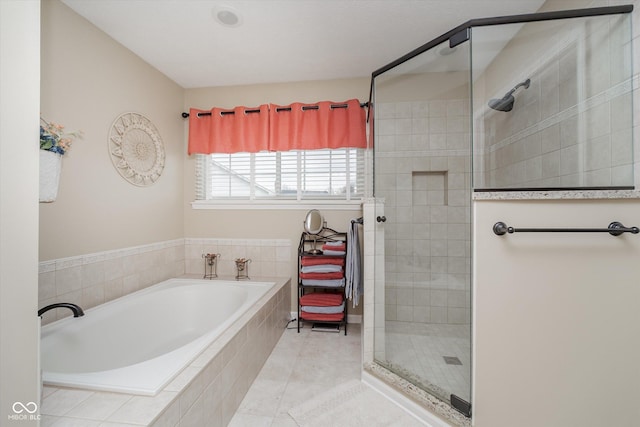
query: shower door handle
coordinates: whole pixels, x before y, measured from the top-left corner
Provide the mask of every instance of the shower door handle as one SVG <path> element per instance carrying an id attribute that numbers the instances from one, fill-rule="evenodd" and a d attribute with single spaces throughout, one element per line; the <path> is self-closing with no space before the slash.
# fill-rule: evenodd
<path id="1" fill-rule="evenodd" d="M 377 216 L 376 220 L 378 221 L 376 222 L 386 222 L 386 217 L 384 216 Z"/>

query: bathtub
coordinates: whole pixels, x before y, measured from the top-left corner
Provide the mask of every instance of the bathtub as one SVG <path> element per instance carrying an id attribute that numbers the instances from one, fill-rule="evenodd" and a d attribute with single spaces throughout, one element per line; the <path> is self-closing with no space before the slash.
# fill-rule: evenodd
<path id="1" fill-rule="evenodd" d="M 171 279 L 161 283 L 85 311 L 85 316 L 77 318 L 69 317 L 42 327 L 41 338 L 41 363 L 43 384 L 146 395 L 155 395 L 244 313 L 275 285 L 270 282 L 250 282 L 186 279 Z"/>

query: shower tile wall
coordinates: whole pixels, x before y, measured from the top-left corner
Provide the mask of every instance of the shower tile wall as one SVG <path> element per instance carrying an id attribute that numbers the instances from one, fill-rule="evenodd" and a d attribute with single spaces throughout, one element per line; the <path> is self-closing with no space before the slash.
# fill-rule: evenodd
<path id="1" fill-rule="evenodd" d="M 531 87 L 516 92 L 514 109 L 509 112 L 494 111 L 483 105 L 476 105 L 475 110 L 481 113 L 476 120 L 477 135 L 483 137 L 475 143 L 483 149 L 484 159 L 481 163 L 482 178 L 476 177 L 481 188 L 612 186 L 633 186 L 632 115 L 619 113 L 629 110 L 634 82 L 629 75 L 622 75 L 622 63 L 631 58 L 620 58 L 619 46 L 626 35 L 627 27 L 612 21 L 587 24 L 582 32 L 574 31 L 564 35 L 565 40 L 555 40 L 556 45 L 549 48 L 546 55 L 530 65 L 530 72 L 521 78 L 531 78 Z M 500 94 L 508 91 L 512 86 L 500 89 Z"/>
<path id="2" fill-rule="evenodd" d="M 468 324 L 470 320 L 469 294 L 470 248 L 470 192 L 469 117 L 468 98 L 411 102 L 377 104 L 376 194 L 384 198 L 384 215 L 389 219 L 385 225 L 385 319 L 410 322 L 449 324 Z"/>
<path id="3" fill-rule="evenodd" d="M 291 275 L 291 244 L 289 240 L 281 239 L 203 239 L 187 238 L 122 249 L 41 262 L 39 266 L 39 307 L 59 302 L 69 302 L 77 304 L 86 309 L 96 306 L 168 279 L 188 274 L 204 275 L 204 260 L 201 254 L 214 253 L 221 253 L 217 272 L 220 277 L 232 278 L 236 275 L 234 258 L 250 258 L 249 275 L 256 277 L 276 276 L 287 277 Z M 43 325 L 71 314 L 69 310 L 51 310 L 43 315 Z"/>

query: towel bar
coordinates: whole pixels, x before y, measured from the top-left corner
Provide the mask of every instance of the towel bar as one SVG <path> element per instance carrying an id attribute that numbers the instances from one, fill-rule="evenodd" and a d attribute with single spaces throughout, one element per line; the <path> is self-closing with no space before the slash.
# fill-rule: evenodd
<path id="1" fill-rule="evenodd" d="M 620 222 L 615 221 L 610 223 L 607 228 L 519 228 L 509 227 L 503 222 L 496 222 L 493 226 L 493 232 L 497 235 L 501 236 L 507 234 L 507 233 L 512 234 L 516 232 L 584 232 L 590 233 L 597 232 L 606 232 L 614 236 L 618 236 L 626 232 L 634 234 L 638 234 L 640 231 L 639 227 L 626 227 Z"/>

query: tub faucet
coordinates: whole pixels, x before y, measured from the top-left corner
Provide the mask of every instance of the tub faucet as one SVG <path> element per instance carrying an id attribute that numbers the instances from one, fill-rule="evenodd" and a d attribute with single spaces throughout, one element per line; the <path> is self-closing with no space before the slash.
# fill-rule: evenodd
<path id="1" fill-rule="evenodd" d="M 52 309 L 57 308 L 66 308 L 70 309 L 73 313 L 74 317 L 84 316 L 84 312 L 78 305 L 71 303 L 56 303 L 44 307 L 37 311 L 38 316 L 42 316 L 46 312 Z"/>

